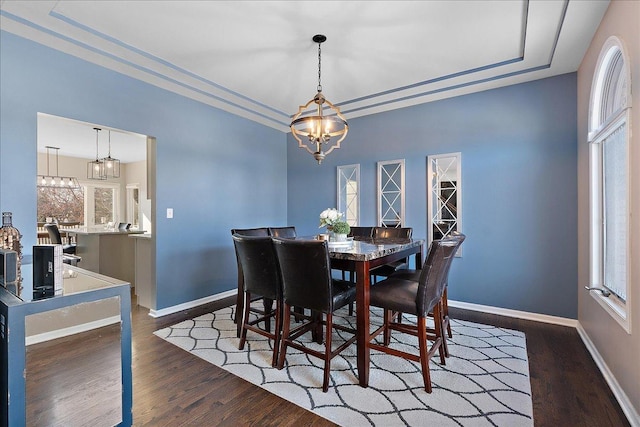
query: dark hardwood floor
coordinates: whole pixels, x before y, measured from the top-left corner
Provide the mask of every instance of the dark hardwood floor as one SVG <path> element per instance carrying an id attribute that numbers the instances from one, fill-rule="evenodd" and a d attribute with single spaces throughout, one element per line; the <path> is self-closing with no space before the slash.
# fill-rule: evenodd
<path id="1" fill-rule="evenodd" d="M 134 305 L 132 312 L 133 328 L 134 426 L 330 426 L 331 422 L 269 393 L 154 336 L 153 331 L 234 303 L 235 296 L 200 307 L 157 319 L 148 316 L 148 310 Z M 29 346 L 27 353 L 27 387 L 28 405 L 27 426 L 53 425 L 89 425 L 93 427 L 113 424 L 119 418 L 119 350 L 119 329 L 116 325 L 45 343 Z M 526 335 L 533 399 L 534 420 L 536 427 L 547 426 L 629 426 L 627 420 L 575 329 L 451 308 L 451 317 L 523 331 Z"/>

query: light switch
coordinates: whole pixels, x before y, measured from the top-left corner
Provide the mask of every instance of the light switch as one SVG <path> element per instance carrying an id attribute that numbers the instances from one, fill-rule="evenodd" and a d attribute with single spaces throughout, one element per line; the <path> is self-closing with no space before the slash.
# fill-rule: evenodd
<path id="1" fill-rule="evenodd" d="M 173 218 L 173 208 L 167 208 L 166 217 L 169 219 Z"/>

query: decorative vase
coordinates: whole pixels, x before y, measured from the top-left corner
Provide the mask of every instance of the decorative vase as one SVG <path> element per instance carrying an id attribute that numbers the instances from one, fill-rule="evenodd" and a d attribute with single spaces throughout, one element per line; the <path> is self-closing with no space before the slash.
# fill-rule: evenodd
<path id="1" fill-rule="evenodd" d="M 0 227 L 0 247 L 4 249 L 15 251 L 17 254 L 17 279 L 18 289 L 20 289 L 22 281 L 21 271 L 22 247 L 20 240 L 22 236 L 18 230 L 12 225 L 12 212 L 2 212 L 2 227 Z"/>
<path id="2" fill-rule="evenodd" d="M 334 241 L 337 242 L 346 242 L 347 240 L 347 234 L 342 234 L 334 233 Z"/>

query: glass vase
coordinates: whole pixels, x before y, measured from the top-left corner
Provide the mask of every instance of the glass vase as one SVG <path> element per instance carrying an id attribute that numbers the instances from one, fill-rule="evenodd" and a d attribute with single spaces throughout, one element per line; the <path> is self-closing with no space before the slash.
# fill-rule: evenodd
<path id="1" fill-rule="evenodd" d="M 2 227 L 0 227 L 0 246 L 2 249 L 6 249 L 14 251 L 17 253 L 17 280 L 18 288 L 21 289 L 22 278 L 21 274 L 22 246 L 20 241 L 22 236 L 18 230 L 12 224 L 12 212 L 2 212 Z"/>

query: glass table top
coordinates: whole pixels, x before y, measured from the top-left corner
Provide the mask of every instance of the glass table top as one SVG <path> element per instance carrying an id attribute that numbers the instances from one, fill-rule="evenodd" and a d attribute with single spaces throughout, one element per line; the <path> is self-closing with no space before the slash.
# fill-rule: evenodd
<path id="1" fill-rule="evenodd" d="M 126 284 L 127 282 L 105 276 L 64 263 L 62 267 L 63 271 L 62 288 L 56 292 L 52 286 L 46 286 L 35 284 L 33 280 L 33 264 L 23 264 L 21 268 L 22 282 L 20 286 L 13 284 L 9 284 L 5 287 L 9 292 L 17 297 L 24 302 L 36 301 L 100 289 Z"/>

